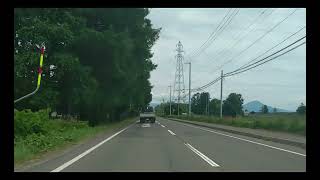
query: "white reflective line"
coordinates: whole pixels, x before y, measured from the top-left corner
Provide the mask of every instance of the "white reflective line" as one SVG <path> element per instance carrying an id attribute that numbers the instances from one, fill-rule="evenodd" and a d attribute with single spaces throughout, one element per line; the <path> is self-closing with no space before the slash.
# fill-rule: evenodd
<path id="1" fill-rule="evenodd" d="M 160 126 L 164 128 L 166 126 L 162 125 Z"/>
<path id="2" fill-rule="evenodd" d="M 71 160 L 63 164 L 57 168 L 51 171 L 52 172 L 59 172 L 61 171 L 72 164 L 88 154 L 106 142 L 110 140 L 114 137 L 116 136 L 131 126 L 131 125 L 114 134 L 101 142 L 93 147 L 87 150 L 81 154 L 77 156 Z"/>
<path id="3" fill-rule="evenodd" d="M 190 125 L 184 124 L 185 125 L 191 127 L 200 129 L 206 131 L 218 134 L 229 137 L 244 141 L 249 142 L 255 144 L 261 145 L 267 147 L 275 149 L 282 151 L 283 151 L 294 154 L 306 157 L 306 156 L 307 155 L 296 152 L 284 149 L 269 145 L 253 141 L 242 138 L 241 138 L 234 136 L 229 135 L 222 133 L 221 133 L 214 131 L 198 127 Z"/>
<path id="4" fill-rule="evenodd" d="M 169 133 L 173 135 L 177 135 L 174 133 L 170 130 L 168 130 Z"/>
<path id="5" fill-rule="evenodd" d="M 192 146 L 190 144 L 186 143 L 185 145 L 190 149 L 204 160 L 209 164 L 214 167 L 220 167 L 219 165 L 206 156 L 202 153 Z"/>

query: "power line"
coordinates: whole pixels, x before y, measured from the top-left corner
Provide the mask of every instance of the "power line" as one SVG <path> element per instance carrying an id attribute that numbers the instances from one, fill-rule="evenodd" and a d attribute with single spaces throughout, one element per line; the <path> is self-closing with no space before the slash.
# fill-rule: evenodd
<path id="1" fill-rule="evenodd" d="M 221 78 L 222 77 L 218 77 L 218 78 L 205 85 L 198 88 L 193 89 L 193 91 L 200 90 L 202 90 L 218 82 Z"/>
<path id="2" fill-rule="evenodd" d="M 279 43 L 268 50 L 266 51 L 262 54 L 252 60 L 248 62 L 242 66 L 239 68 L 241 68 L 249 64 L 255 60 L 259 58 L 263 55 L 267 53 L 268 52 L 281 44 L 286 41 L 290 38 L 298 33 L 303 30 L 306 26 L 304 26 L 297 31 L 286 38 L 280 42 Z"/>
<path id="3" fill-rule="evenodd" d="M 306 43 L 304 42 L 288 50 L 281 54 L 274 57 L 259 64 L 252 67 L 249 67 L 260 62 L 282 51 L 289 48 L 291 46 L 306 38 L 306 36 L 305 36 L 301 38 L 278 51 L 256 62 L 249 65 L 244 68 L 240 68 L 239 68 L 235 70 L 225 74 L 223 77 L 227 77 L 231 76 L 244 72 L 261 65 L 265 63 L 275 59 L 297 48 Z M 214 84 L 220 80 L 221 78 L 222 77 L 218 77 L 218 78 L 203 86 L 199 88 L 197 88 L 194 90 L 204 89 Z M 240 69 L 246 69 L 242 70 Z"/>
<path id="4" fill-rule="evenodd" d="M 219 58 L 219 56 L 222 52 L 226 52 L 222 54 L 224 55 L 227 53 L 226 49 L 231 49 L 245 38 L 248 34 L 254 30 L 256 29 L 254 28 L 253 28 L 249 31 L 243 36 L 239 39 L 229 48 L 225 48 L 225 49 L 220 51 L 217 55 Z M 256 24 L 256 21 L 261 18 L 261 16 L 268 10 L 264 10 L 264 11 L 260 13 L 260 15 L 245 29 L 249 29 L 252 25 Z M 267 18 L 269 16 L 274 12 L 273 8 L 270 13 L 263 17 L 264 18 L 263 20 Z M 217 59 L 217 57 L 214 58 Z"/>
<path id="5" fill-rule="evenodd" d="M 235 59 L 235 58 L 240 56 L 240 55 L 251 47 L 263 38 L 268 34 L 273 31 L 273 30 L 287 19 L 296 11 L 297 11 L 297 7 L 296 9 L 282 20 L 275 25 L 265 33 L 257 39 L 243 50 L 235 56 L 217 68 L 212 72 L 210 73 L 213 73 L 220 69 L 228 63 L 229 63 Z"/>
<path id="6" fill-rule="evenodd" d="M 239 11 L 239 9 L 238 9 L 234 11 L 232 15 L 230 15 L 230 16 L 226 22 L 224 24 L 222 28 L 221 26 L 221 31 L 220 31 L 215 34 L 216 35 L 213 40 L 212 38 L 209 43 L 206 44 L 204 48 L 200 49 L 200 51 L 194 55 L 193 56 L 193 57 L 198 56 L 213 43 L 226 28 L 231 22 L 238 13 Z"/>
<path id="7" fill-rule="evenodd" d="M 301 46 L 307 42 L 302 42 L 302 43 L 298 45 L 283 53 L 270 59 L 259 64 L 250 68 L 244 70 L 239 72 L 237 72 L 233 74 L 231 74 L 227 76 L 226 77 L 235 75 L 249 70 L 256 67 L 266 63 L 267 62 L 268 62 L 277 58 L 297 48 Z"/>
<path id="8" fill-rule="evenodd" d="M 266 10 L 260 10 L 263 11 L 259 13 L 258 17 L 251 22 L 250 25 L 247 26 L 244 31 L 240 31 L 242 32 L 237 34 L 238 35 L 236 39 L 238 39 L 235 43 L 233 44 L 231 48 L 224 48 L 223 50 L 219 51 L 219 52 L 215 58 L 216 59 L 220 56 L 222 52 L 224 52 L 223 55 L 228 52 L 225 50 L 227 49 L 231 49 L 245 38 L 248 34 L 249 33 L 255 29 L 256 28 L 252 28 L 249 32 L 248 30 L 245 35 L 240 38 L 239 39 L 237 38 L 241 36 L 239 35 L 242 34 L 253 25 L 256 24 L 256 21 L 261 18 L 262 15 L 266 13 L 265 12 L 269 9 L 264 9 Z M 270 13 L 263 17 L 265 19 L 269 16 L 274 12 L 274 9 L 272 9 Z M 208 59 L 213 59 L 208 56 L 207 55 Z"/>
<path id="9" fill-rule="evenodd" d="M 233 8 L 230 8 L 223 18 L 219 23 L 215 30 L 211 33 L 205 42 L 196 50 L 191 51 L 190 55 L 191 57 L 193 53 L 194 55 L 196 51 L 197 52 L 200 48 L 201 49 L 204 44 L 208 42 L 211 37 L 211 35 L 212 37 L 214 33 L 215 34 L 218 30 L 218 29 L 220 26 L 224 21 L 227 16 L 229 16 L 229 14 L 232 9 Z"/>
<path id="10" fill-rule="evenodd" d="M 220 28 L 210 35 L 206 42 L 201 45 L 199 49 L 190 56 L 194 57 L 199 55 L 215 41 L 220 33 L 224 31 L 224 29 L 228 26 L 235 16 L 239 11 L 239 9 L 235 9 L 230 15 L 229 14 L 227 18 L 224 22 L 223 20 L 221 27 L 220 25 Z M 218 25 L 217 29 L 219 27 Z"/>
<path id="11" fill-rule="evenodd" d="M 251 64 L 244 66 L 246 67 L 241 66 L 241 67 L 231 72 L 224 74 L 227 75 L 233 73 L 242 69 L 244 69 L 255 64 L 260 62 L 280 52 L 284 50 L 297 43 L 303 39 L 307 37 L 305 36 L 301 38 L 300 38 L 294 42 L 279 50 L 266 57 L 255 62 Z M 269 48 L 268 52 L 270 50 Z"/>
<path id="12" fill-rule="evenodd" d="M 229 75 L 227 75 L 223 77 L 227 77 L 235 75 L 249 70 L 256 67 L 266 63 L 267 62 L 268 62 L 277 58 L 287 53 L 288 53 L 293 50 L 301 46 L 307 42 L 303 42 L 301 43 L 298 45 L 297 45 L 294 47 L 286 51 L 285 52 L 274 57 L 261 63 L 254 66 L 241 71 L 236 72 L 228 74 Z M 297 41 L 299 41 L 305 38 L 306 37 L 302 38 L 299 40 Z M 256 62 L 251 65 L 250 66 L 252 66 L 252 65 L 258 63 Z M 260 60 L 259 62 L 261 62 Z"/>

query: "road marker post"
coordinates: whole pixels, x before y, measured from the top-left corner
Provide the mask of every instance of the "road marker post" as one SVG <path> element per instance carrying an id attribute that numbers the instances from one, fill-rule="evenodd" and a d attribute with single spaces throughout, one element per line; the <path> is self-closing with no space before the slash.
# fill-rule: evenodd
<path id="1" fill-rule="evenodd" d="M 41 48 L 40 51 L 41 49 L 40 54 L 40 65 L 38 69 L 38 78 L 37 85 L 36 89 L 32 92 L 14 101 L 14 103 L 21 101 L 21 100 L 26 98 L 34 94 L 39 90 L 40 86 L 41 78 L 43 70 L 42 69 L 43 63 L 43 59 L 45 48 L 44 43 L 43 43 Z"/>

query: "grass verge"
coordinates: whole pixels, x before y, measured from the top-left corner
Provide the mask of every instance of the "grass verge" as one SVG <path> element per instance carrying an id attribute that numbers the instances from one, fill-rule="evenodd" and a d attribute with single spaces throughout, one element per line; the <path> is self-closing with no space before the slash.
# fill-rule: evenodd
<path id="1" fill-rule="evenodd" d="M 221 120 L 219 117 L 211 116 L 210 117 L 206 116 L 191 116 L 191 117 L 180 115 L 182 116 L 166 116 L 169 117 L 185 120 L 195 121 L 209 123 L 227 125 L 236 127 L 240 127 L 256 129 L 262 129 L 276 131 L 289 133 L 301 135 L 306 136 L 306 115 L 300 115 L 293 113 L 291 114 L 285 113 L 283 114 L 256 115 L 250 116 L 231 118 L 225 117 Z"/>
<path id="2" fill-rule="evenodd" d="M 67 148 L 69 146 L 86 140 L 86 139 L 94 137 L 101 133 L 105 133 L 112 130 L 122 128 L 127 126 L 135 121 L 135 118 L 130 118 L 117 122 L 112 122 L 97 126 L 93 127 L 88 126 L 88 123 L 83 121 L 69 121 L 57 119 L 45 119 L 41 120 L 41 123 L 32 123 L 30 124 L 36 117 L 29 115 L 34 112 L 27 112 L 27 116 L 16 117 L 16 111 L 15 113 L 15 127 L 14 150 L 14 162 L 15 166 L 19 166 L 25 162 L 35 159 L 39 159 L 41 157 L 45 154 L 55 151 Z M 29 123 L 29 125 L 21 126 L 21 117 L 23 117 L 24 121 L 30 120 L 28 116 L 33 118 L 30 122 L 23 122 L 25 123 Z M 31 128 L 33 132 L 29 134 L 17 133 L 20 132 L 26 132 L 27 127 Z M 20 123 L 20 126 L 17 124 Z"/>

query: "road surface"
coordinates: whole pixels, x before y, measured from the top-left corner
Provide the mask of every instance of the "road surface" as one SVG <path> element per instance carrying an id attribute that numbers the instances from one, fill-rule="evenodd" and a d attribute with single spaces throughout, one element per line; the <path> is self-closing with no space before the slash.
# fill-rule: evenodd
<path id="1" fill-rule="evenodd" d="M 300 148 L 257 139 L 214 130 L 197 126 L 186 124 L 157 117 L 156 123 L 152 124 L 141 124 L 137 122 L 129 126 L 121 131 L 96 140 L 86 145 L 77 148 L 61 156 L 38 165 L 26 170 L 27 171 L 79 172 L 116 172 L 131 171 L 147 172 L 154 171 L 159 172 L 222 172 L 227 171 L 235 172 L 244 171 L 248 172 L 267 171 L 306 171 L 306 154 L 305 150 Z"/>

